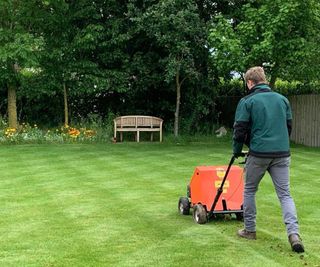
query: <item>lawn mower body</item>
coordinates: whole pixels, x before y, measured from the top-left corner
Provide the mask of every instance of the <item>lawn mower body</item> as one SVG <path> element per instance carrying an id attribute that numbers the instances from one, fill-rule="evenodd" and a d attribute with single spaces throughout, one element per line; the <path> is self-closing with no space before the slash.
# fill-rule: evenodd
<path id="1" fill-rule="evenodd" d="M 186 215 L 190 213 L 189 209 L 193 208 L 193 216 L 195 221 L 200 224 L 205 223 L 210 219 L 214 217 L 218 214 L 235 214 L 237 219 L 243 219 L 243 168 L 236 166 L 232 166 L 235 159 L 233 157 L 230 162 L 229 166 L 200 166 L 196 167 L 190 182 L 187 188 L 187 197 L 181 197 L 179 200 L 178 208 L 181 214 Z"/>

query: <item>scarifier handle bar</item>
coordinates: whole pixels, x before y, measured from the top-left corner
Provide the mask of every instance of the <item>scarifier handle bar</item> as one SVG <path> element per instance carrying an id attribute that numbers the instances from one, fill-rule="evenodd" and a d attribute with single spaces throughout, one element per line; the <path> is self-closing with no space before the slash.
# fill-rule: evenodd
<path id="1" fill-rule="evenodd" d="M 213 203 L 209 213 L 209 217 L 211 217 L 212 213 L 213 212 L 220 197 L 223 191 L 223 187 L 226 179 L 230 170 L 231 167 L 235 160 L 235 156 L 233 155 L 231 159 L 225 174 L 221 184 L 217 191 L 217 193 L 216 195 Z"/>
<path id="2" fill-rule="evenodd" d="M 208 215 L 208 219 L 209 218 L 211 217 L 219 199 L 223 191 L 223 187 L 230 170 L 232 165 L 234 162 L 236 158 L 234 155 L 232 156 L 225 174 L 221 184 L 217 191 L 217 193 L 215 197 L 214 201 Z M 239 156 L 246 156 L 247 154 L 248 153 L 244 152 Z"/>

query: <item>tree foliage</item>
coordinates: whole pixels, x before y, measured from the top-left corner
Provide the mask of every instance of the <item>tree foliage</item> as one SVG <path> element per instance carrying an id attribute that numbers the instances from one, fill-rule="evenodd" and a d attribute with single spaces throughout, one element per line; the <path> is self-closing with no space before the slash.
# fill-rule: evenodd
<path id="1" fill-rule="evenodd" d="M 202 23 L 198 13 L 196 5 L 193 1 L 173 0 L 161 1 L 147 8 L 143 14 L 135 19 L 142 31 L 144 31 L 149 38 L 154 39 L 157 45 L 162 52 L 162 57 L 159 63 L 164 67 L 164 80 L 169 84 L 175 84 L 176 96 L 176 103 L 174 117 L 174 135 L 178 136 L 180 108 L 181 95 L 183 91 L 182 87 L 185 81 L 191 78 L 196 82 L 200 74 L 196 64 L 196 58 L 199 53 L 205 46 L 206 34 L 206 29 Z"/>
<path id="2" fill-rule="evenodd" d="M 306 1 L 278 0 L 221 0 L 217 1 L 201 0 L 152 0 L 148 1 L 134 0 L 102 0 L 98 1 L 78 0 L 2 0 L 0 4 L 0 72 L 1 98 L 0 105 L 1 115 L 9 115 L 11 121 L 14 116 L 47 124 L 58 124 L 69 119 L 73 121 L 94 112 L 106 118 L 116 114 L 143 114 L 164 117 L 166 128 L 178 135 L 179 129 L 187 132 L 200 131 L 204 126 L 211 131 L 219 116 L 217 95 L 221 94 L 221 81 L 228 83 L 232 78 L 234 72 L 242 73 L 252 65 L 264 65 L 273 85 L 278 77 L 284 80 L 298 80 L 300 88 L 307 83 L 311 86 L 318 83 L 319 55 L 320 4 L 315 0 Z"/>
<path id="3" fill-rule="evenodd" d="M 4 87 L 7 89 L 8 95 L 8 117 L 10 126 L 16 128 L 18 124 L 16 106 L 16 91 L 19 86 L 21 77 L 21 70 L 28 68 L 31 69 L 37 67 L 38 61 L 37 53 L 42 49 L 43 38 L 34 31 L 34 23 L 36 19 L 36 10 L 33 8 L 37 7 L 37 1 L 30 1 L 26 3 L 23 1 L 14 1 L 6 0 L 0 2 L 0 78 Z"/>
<path id="4" fill-rule="evenodd" d="M 316 52 L 315 39 L 319 32 L 319 22 L 316 13 L 318 9 L 316 1 L 293 1 L 289 0 L 283 1 L 277 1 L 269 0 L 267 1 L 251 1 L 241 7 L 241 12 L 239 17 L 227 17 L 222 14 L 216 17 L 209 37 L 212 48 L 212 55 L 220 71 L 228 72 L 233 71 L 244 72 L 248 67 L 256 65 L 264 65 L 270 74 L 271 84 L 274 84 L 277 78 L 285 78 L 302 80 L 310 78 L 318 66 L 310 66 L 310 60 Z"/>

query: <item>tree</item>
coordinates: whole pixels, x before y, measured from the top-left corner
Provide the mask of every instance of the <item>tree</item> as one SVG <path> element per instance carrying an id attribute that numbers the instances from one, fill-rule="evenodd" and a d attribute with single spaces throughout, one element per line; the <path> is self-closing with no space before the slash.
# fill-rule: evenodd
<path id="1" fill-rule="evenodd" d="M 62 90 L 64 95 L 64 124 L 69 125 L 69 114 L 68 101 L 69 95 L 75 95 L 79 96 L 87 94 L 98 94 L 108 91 L 123 91 L 127 90 L 127 73 L 124 64 L 126 60 L 125 52 L 122 50 L 123 44 L 127 39 L 126 30 L 122 28 L 123 20 L 122 3 L 113 1 L 103 1 L 93 2 L 85 0 L 73 1 L 60 0 L 47 3 L 46 14 L 46 23 L 42 25 L 46 43 L 45 50 L 42 58 L 43 76 L 51 81 L 51 90 Z"/>
<path id="2" fill-rule="evenodd" d="M 273 86 L 278 77 L 287 78 L 289 77 L 302 80 L 310 76 L 310 66 L 308 63 L 312 56 L 310 48 L 317 47 L 314 41 L 315 36 L 319 33 L 319 25 L 316 21 L 316 16 L 314 12 L 316 5 L 316 1 L 279 1 L 269 0 L 264 2 L 258 1 L 252 1 L 242 6 L 242 12 L 236 17 L 226 17 L 222 14 L 216 18 L 210 34 L 210 44 L 212 48 L 212 55 L 214 62 L 218 65 L 221 72 L 226 72 L 237 71 L 241 73 L 245 71 L 248 67 L 255 65 L 264 65 L 270 76 L 270 84 Z"/>
<path id="3" fill-rule="evenodd" d="M 18 127 L 17 111 L 16 103 L 17 95 L 21 74 L 21 70 L 25 68 L 33 68 L 37 66 L 37 52 L 42 49 L 43 40 L 41 36 L 34 32 L 33 24 L 37 17 L 36 12 L 38 7 L 36 1 L 28 1 L 28 2 L 16 0 L 6 0 L 0 2 L 0 78 L 6 86 L 8 94 L 8 117 L 9 127 L 16 128 Z"/>
<path id="4" fill-rule="evenodd" d="M 139 25 L 141 30 L 146 32 L 149 37 L 154 39 L 159 51 L 162 51 L 162 57 L 159 62 L 164 68 L 165 81 L 169 84 L 174 83 L 176 94 L 176 100 L 174 116 L 174 135 L 177 137 L 179 133 L 179 124 L 182 87 L 187 79 L 196 80 L 200 73 L 196 65 L 196 58 L 200 50 L 205 47 L 206 33 L 204 25 L 200 19 L 198 12 L 196 3 L 194 1 L 172 0 L 160 1 L 148 7 L 140 17 L 136 17 L 135 20 Z"/>

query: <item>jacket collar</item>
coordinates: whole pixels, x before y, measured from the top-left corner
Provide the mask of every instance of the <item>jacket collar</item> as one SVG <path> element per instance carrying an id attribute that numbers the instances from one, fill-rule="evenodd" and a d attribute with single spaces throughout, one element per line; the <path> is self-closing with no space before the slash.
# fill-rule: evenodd
<path id="1" fill-rule="evenodd" d="M 268 84 L 263 83 L 259 83 L 261 84 L 258 84 L 251 88 L 251 91 L 250 89 L 248 94 L 251 94 L 257 92 L 255 93 L 262 92 L 268 92 L 272 91 Z"/>

